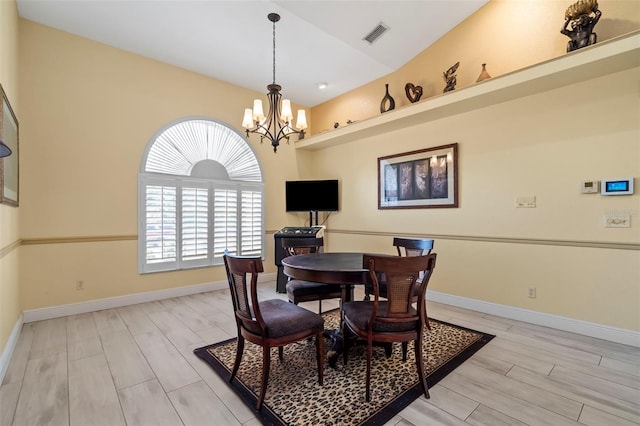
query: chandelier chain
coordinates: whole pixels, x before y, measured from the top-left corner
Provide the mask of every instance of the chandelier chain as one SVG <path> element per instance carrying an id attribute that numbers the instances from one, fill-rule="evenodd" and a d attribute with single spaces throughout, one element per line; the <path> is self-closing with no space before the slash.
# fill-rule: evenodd
<path id="1" fill-rule="evenodd" d="M 275 59 L 276 51 L 276 39 L 275 20 L 273 23 L 273 84 L 275 84 L 276 80 L 276 57 Z"/>

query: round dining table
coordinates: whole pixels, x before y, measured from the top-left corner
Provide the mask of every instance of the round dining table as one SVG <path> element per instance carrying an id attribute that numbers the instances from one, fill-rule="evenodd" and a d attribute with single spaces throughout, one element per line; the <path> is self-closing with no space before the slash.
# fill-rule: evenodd
<path id="1" fill-rule="evenodd" d="M 295 255 L 287 257 L 282 260 L 283 270 L 284 274 L 291 278 L 301 280 L 330 284 L 339 284 L 343 286 L 343 302 L 353 300 L 353 285 L 363 285 L 371 282 L 368 269 L 363 268 L 363 253 L 345 252 L 330 252 L 328 253 L 319 253 Z"/>

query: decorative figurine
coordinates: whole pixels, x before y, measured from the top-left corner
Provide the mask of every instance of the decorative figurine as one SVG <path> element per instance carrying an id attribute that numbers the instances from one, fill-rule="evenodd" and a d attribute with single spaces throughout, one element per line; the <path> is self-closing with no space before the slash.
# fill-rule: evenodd
<path id="1" fill-rule="evenodd" d="M 488 79 L 492 78 L 486 70 L 486 63 L 483 63 L 481 72 L 476 82 L 479 82 Z"/>
<path id="2" fill-rule="evenodd" d="M 380 112 L 383 113 L 394 109 L 395 107 L 395 103 L 394 99 L 390 96 L 389 91 L 389 85 L 385 84 L 386 89 L 386 93 L 381 102 L 380 107 Z M 388 102 L 388 106 L 387 108 L 387 104 Z"/>
<path id="3" fill-rule="evenodd" d="M 602 13 L 598 8 L 597 0 L 578 0 L 577 2 L 568 7 L 565 13 L 565 22 L 560 32 L 570 38 L 567 47 L 567 53 L 596 43 L 597 39 L 597 35 L 593 30 L 600 18 Z M 567 28 L 571 22 L 571 31 Z"/>
<path id="4" fill-rule="evenodd" d="M 457 82 L 455 73 L 459 66 L 459 62 L 457 62 L 445 72 L 443 72 L 443 77 L 446 83 L 446 87 L 444 88 L 443 93 L 450 91 L 455 89 L 455 86 Z"/>
<path id="5" fill-rule="evenodd" d="M 408 99 L 411 103 L 414 103 L 418 101 L 421 97 L 423 93 L 423 89 L 422 86 L 415 86 L 411 83 L 407 83 L 405 86 L 405 92 Z"/>

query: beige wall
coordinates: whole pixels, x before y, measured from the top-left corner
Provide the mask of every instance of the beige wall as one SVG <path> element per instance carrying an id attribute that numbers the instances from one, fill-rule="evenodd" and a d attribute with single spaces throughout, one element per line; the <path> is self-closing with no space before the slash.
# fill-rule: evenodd
<path id="1" fill-rule="evenodd" d="M 21 209 L 0 204 L 0 348 L 4 348 L 14 326 L 22 311 L 19 301 L 20 294 L 18 276 L 19 248 L 19 213 Z M 0 1 L 0 82 L 18 119 L 22 116 L 18 97 L 18 15 L 15 1 Z"/>
<path id="2" fill-rule="evenodd" d="M 338 177 L 341 183 L 341 210 L 329 218 L 328 250 L 390 251 L 391 234 L 398 233 L 423 236 L 440 235 L 434 244 L 440 258 L 429 289 L 449 294 L 633 330 L 640 331 L 640 250 L 640 195 L 613 197 L 580 194 L 580 181 L 620 176 L 640 177 L 640 102 L 636 91 L 628 88 L 638 86 L 640 67 L 627 71 L 399 130 L 385 133 L 313 152 L 317 175 Z M 377 210 L 377 157 L 453 143 L 459 143 L 459 209 Z M 632 213 L 632 227 L 625 229 L 603 228 L 603 215 L 609 210 L 626 211 Z M 616 242 L 628 244 L 628 249 L 556 246 L 557 241 L 594 242 Z M 515 198 L 536 195 L 536 209 L 515 209 Z M 536 239 L 549 241 L 543 245 L 487 241 L 493 237 L 508 239 Z M 527 298 L 527 287 L 537 287 L 537 299 Z M 470 241 L 479 236 L 481 241 Z"/>
<path id="3" fill-rule="evenodd" d="M 20 20 L 21 99 L 24 106 L 21 120 L 23 148 L 21 160 L 23 165 L 21 234 L 22 240 L 20 278 L 22 291 L 21 306 L 25 310 L 215 281 L 224 280 L 224 269 L 219 267 L 169 273 L 141 275 L 137 273 L 137 179 L 144 148 L 155 133 L 168 123 L 178 118 L 192 116 L 207 116 L 240 128 L 242 109 L 251 104 L 254 97 L 263 95 L 65 33 L 25 20 Z M 277 230 L 292 220 L 284 214 L 283 181 L 298 177 L 294 146 L 283 145 L 275 156 L 269 144 L 261 145 L 256 137 L 252 142 L 262 167 L 266 184 L 266 229 Z M 84 280 L 85 290 L 75 290 L 76 280 Z M 264 263 L 268 270 L 275 270 L 270 256 Z M 68 242 L 81 237 L 83 242 Z"/>
<path id="4" fill-rule="evenodd" d="M 456 63 L 461 62 L 457 71 L 457 90 L 475 83 L 481 71 L 481 64 L 486 62 L 489 75 L 495 77 L 566 54 L 567 37 L 560 33 L 566 8 L 573 2 L 564 0 L 492 0 L 475 13 L 397 71 L 365 85 L 349 93 L 312 108 L 312 134 L 333 129 L 333 123 L 338 122 L 344 127 L 348 119 L 356 121 L 380 115 L 380 102 L 385 94 L 385 83 L 389 83 L 389 89 L 397 109 L 410 103 L 405 94 L 405 84 L 410 82 L 423 87 L 424 93 L 421 100 L 442 93 L 445 85 L 442 73 Z M 640 29 L 640 2 L 629 0 L 598 0 L 602 16 L 595 29 L 600 42 Z"/>

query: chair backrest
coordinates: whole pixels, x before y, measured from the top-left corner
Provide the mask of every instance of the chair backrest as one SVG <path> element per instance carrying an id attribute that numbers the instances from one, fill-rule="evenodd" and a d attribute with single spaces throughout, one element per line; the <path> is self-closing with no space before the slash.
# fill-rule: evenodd
<path id="1" fill-rule="evenodd" d="M 261 315 L 258 302 L 257 291 L 257 287 L 258 275 L 264 271 L 263 264 L 260 257 L 237 256 L 225 252 L 223 256 L 229 285 L 233 304 L 234 311 L 238 325 L 243 327 L 255 334 L 262 335 L 264 328 L 264 322 Z"/>
<path id="2" fill-rule="evenodd" d="M 324 246 L 323 238 L 282 238 L 281 243 L 287 255 L 294 255 L 316 253 L 320 251 L 320 248 Z"/>
<path id="3" fill-rule="evenodd" d="M 434 240 L 432 239 L 411 239 L 395 237 L 393 240 L 393 244 L 396 248 L 399 256 L 420 256 L 429 254 L 433 250 Z"/>
<path id="4" fill-rule="evenodd" d="M 367 268 L 373 282 L 374 298 L 374 313 L 371 320 L 375 316 L 375 321 L 386 321 L 380 317 L 386 317 L 388 322 L 395 320 L 416 320 L 424 310 L 426 288 L 435 266 L 436 253 L 420 256 L 397 256 L 364 254 L 363 259 L 363 268 Z M 387 312 L 378 312 L 379 298 L 378 278 L 381 273 L 386 277 L 387 298 Z M 411 309 L 415 294 L 418 294 L 417 309 Z"/>

